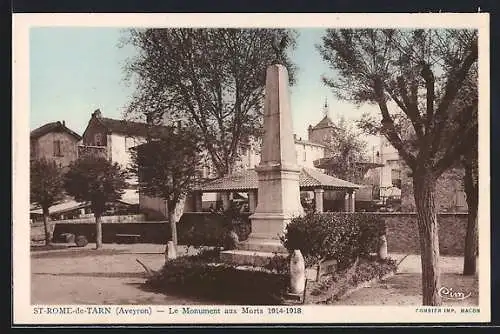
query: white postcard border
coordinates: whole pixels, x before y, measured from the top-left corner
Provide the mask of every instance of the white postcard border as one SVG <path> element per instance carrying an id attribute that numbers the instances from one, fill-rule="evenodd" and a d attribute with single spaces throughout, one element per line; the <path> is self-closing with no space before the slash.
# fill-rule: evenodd
<path id="1" fill-rule="evenodd" d="M 489 15 L 485 13 L 393 14 L 170 14 L 13 14 L 13 185 L 13 281 L 13 324 L 75 324 L 96 323 L 143 324 L 248 323 L 380 323 L 465 322 L 469 323 L 490 321 L 491 314 L 490 277 L 490 223 L 489 116 L 490 110 L 489 93 Z M 29 74 L 29 33 L 30 27 L 48 27 L 153 27 L 270 27 L 317 28 L 336 27 L 355 28 L 364 27 L 381 28 L 385 27 L 400 28 L 475 28 L 479 30 L 479 123 L 479 160 L 480 170 L 479 181 L 480 191 L 478 216 L 479 226 L 479 313 L 469 314 L 459 313 L 460 307 L 440 307 L 441 312 L 429 313 L 417 311 L 423 308 L 418 306 L 292 306 L 301 308 L 302 314 L 246 314 L 228 315 L 223 313 L 225 309 L 241 309 L 241 306 L 205 306 L 206 309 L 216 307 L 223 311 L 218 315 L 168 315 L 168 308 L 183 308 L 177 305 L 121 306 L 128 309 L 149 310 L 150 314 L 141 314 L 133 316 L 117 315 L 120 306 L 111 305 L 111 314 L 91 315 L 87 314 L 73 315 L 35 315 L 36 306 L 30 304 L 30 245 L 29 210 L 29 131 L 30 96 Z M 457 313 L 448 313 L 441 311 L 448 308 L 455 309 Z M 66 305 L 43 305 L 43 307 L 63 307 Z M 88 308 L 92 305 L 70 305 L 76 307 Z M 268 306 L 261 306 L 264 312 Z"/>

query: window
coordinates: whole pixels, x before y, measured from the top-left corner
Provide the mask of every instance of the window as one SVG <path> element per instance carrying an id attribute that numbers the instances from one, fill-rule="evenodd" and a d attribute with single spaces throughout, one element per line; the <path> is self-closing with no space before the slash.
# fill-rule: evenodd
<path id="1" fill-rule="evenodd" d="M 306 161 L 307 155 L 306 157 L 306 152 L 304 149 L 303 156 L 303 161 Z"/>
<path id="2" fill-rule="evenodd" d="M 391 172 L 392 185 L 397 188 L 401 189 L 401 171 L 398 169 L 392 169 Z"/>
<path id="3" fill-rule="evenodd" d="M 103 145 L 102 140 L 102 134 L 100 133 L 96 133 L 94 136 L 94 142 L 95 146 L 101 146 Z"/>
<path id="4" fill-rule="evenodd" d="M 60 157 L 64 155 L 62 155 L 61 146 L 61 141 L 59 140 L 54 140 L 53 144 L 53 148 L 54 156 Z"/>

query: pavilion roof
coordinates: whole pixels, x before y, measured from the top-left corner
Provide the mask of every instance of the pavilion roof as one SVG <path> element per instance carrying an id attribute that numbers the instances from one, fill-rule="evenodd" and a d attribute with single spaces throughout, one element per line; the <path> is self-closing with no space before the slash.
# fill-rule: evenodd
<path id="1" fill-rule="evenodd" d="M 255 169 L 249 169 L 206 182 L 198 186 L 195 190 L 206 192 L 238 191 L 240 192 L 258 189 L 258 176 Z M 317 188 L 321 188 L 327 190 L 337 190 L 358 189 L 360 186 L 353 183 L 330 176 L 312 168 L 301 167 L 299 178 L 299 186 L 301 190 L 312 190 Z"/>

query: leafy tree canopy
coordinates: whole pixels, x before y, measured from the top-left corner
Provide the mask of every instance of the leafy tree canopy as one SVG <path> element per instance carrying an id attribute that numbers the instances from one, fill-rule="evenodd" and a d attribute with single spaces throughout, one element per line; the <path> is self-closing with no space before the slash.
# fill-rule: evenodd
<path id="1" fill-rule="evenodd" d="M 217 29 L 141 29 L 131 30 L 125 43 L 135 46 L 139 52 L 137 57 L 131 59 L 125 67 L 127 78 L 134 81 L 137 88 L 126 114 L 144 117 L 150 122 L 157 124 L 179 119 L 186 121 L 200 130 L 203 146 L 219 175 L 231 172 L 238 155 L 240 145 L 247 143 L 250 138 L 261 134 L 266 68 L 277 61 L 285 65 L 289 70 L 290 83 L 294 84 L 296 68 L 289 59 L 287 52 L 295 46 L 296 35 L 294 31 L 279 29 Z"/>
<path id="2" fill-rule="evenodd" d="M 47 209 L 54 204 L 63 199 L 64 191 L 63 173 L 61 168 L 57 166 L 56 162 L 44 159 L 39 160 L 34 160 L 30 162 L 30 201 L 39 204 L 43 209 Z"/>
<path id="3" fill-rule="evenodd" d="M 324 59 L 336 73 L 336 77 L 324 77 L 323 81 L 337 93 L 340 98 L 360 104 L 367 103 L 378 105 L 381 118 L 367 115 L 360 122 L 364 129 L 372 133 L 382 131 L 411 169 L 417 168 L 417 160 L 425 162 L 426 167 L 438 176 L 459 158 L 468 147 L 473 137 L 477 135 L 477 101 L 478 97 L 477 84 L 477 31 L 467 30 L 396 30 L 362 29 L 358 30 L 330 29 L 318 47 Z"/>
<path id="4" fill-rule="evenodd" d="M 201 159 L 201 151 L 200 138 L 196 129 L 183 127 L 183 128 L 166 127 L 161 137 L 141 145 L 131 151 L 132 155 L 132 159 L 131 170 L 138 174 L 139 184 L 139 190 L 144 194 L 156 197 L 160 197 L 168 201 L 169 208 L 173 208 L 182 196 L 187 194 L 198 179 L 199 175 L 199 166 Z"/>
<path id="5" fill-rule="evenodd" d="M 86 201 L 91 202 L 91 206 L 96 216 L 102 214 L 105 210 L 107 203 L 111 203 L 120 199 L 127 185 L 126 179 L 127 175 L 126 171 L 122 170 L 118 164 L 101 157 L 96 157 L 88 156 L 79 159 L 72 163 L 65 177 L 65 187 L 68 194 L 72 196 L 78 201 Z"/>

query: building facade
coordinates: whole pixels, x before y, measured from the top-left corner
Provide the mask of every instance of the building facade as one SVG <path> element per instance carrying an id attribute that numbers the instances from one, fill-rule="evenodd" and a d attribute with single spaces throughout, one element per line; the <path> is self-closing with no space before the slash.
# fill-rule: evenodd
<path id="1" fill-rule="evenodd" d="M 92 150 L 94 147 L 96 151 L 102 151 L 105 156 L 112 162 L 117 162 L 123 168 L 129 168 L 131 161 L 131 156 L 130 149 L 140 144 L 145 143 L 148 129 L 145 123 L 134 122 L 119 120 L 103 117 L 99 109 L 93 113 L 83 134 L 81 151 L 86 150 Z"/>
<path id="2" fill-rule="evenodd" d="M 70 164 L 78 158 L 78 144 L 82 138 L 80 135 L 65 126 L 65 121 L 60 122 L 54 122 L 48 123 L 30 132 L 30 160 L 46 159 L 48 160 L 55 161 L 61 168 L 67 168 Z"/>
<path id="3" fill-rule="evenodd" d="M 380 162 L 385 165 L 380 168 L 380 196 L 383 201 L 389 198 L 401 199 L 401 211 L 408 212 L 412 212 L 416 211 L 413 189 L 413 180 L 411 176 L 411 171 L 400 157 L 397 151 L 388 141 L 384 136 L 380 136 L 380 145 L 379 149 L 380 155 Z M 467 212 L 467 207 L 465 193 L 463 187 L 463 180 L 464 172 L 463 168 L 453 168 L 446 171 L 438 178 L 436 186 L 436 207 L 439 212 Z"/>

